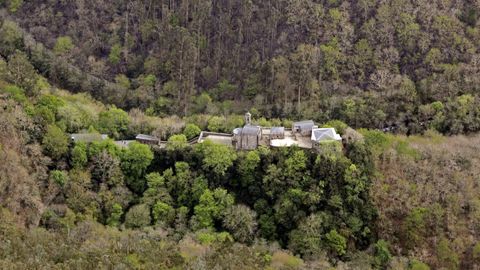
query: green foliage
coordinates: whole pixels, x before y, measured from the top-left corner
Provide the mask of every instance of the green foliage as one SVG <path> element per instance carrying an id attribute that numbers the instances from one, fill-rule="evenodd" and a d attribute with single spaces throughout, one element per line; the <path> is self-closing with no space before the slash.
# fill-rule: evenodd
<path id="1" fill-rule="evenodd" d="M 426 233 L 426 222 L 427 208 L 415 208 L 405 219 L 405 226 L 407 246 L 411 247 L 415 246 L 421 242 Z"/>
<path id="2" fill-rule="evenodd" d="M 25 54 L 18 51 L 9 57 L 8 66 L 8 70 L 7 77 L 10 82 L 24 89 L 27 96 L 36 96 L 39 89 L 36 89 L 35 85 L 37 81 L 38 76 L 36 70 L 30 62 Z"/>
<path id="3" fill-rule="evenodd" d="M 151 221 L 150 212 L 150 210 L 148 206 L 144 204 L 138 204 L 140 205 L 135 205 L 131 207 L 128 211 L 125 216 L 125 226 L 128 228 L 141 228 L 150 225 Z"/>
<path id="4" fill-rule="evenodd" d="M 155 85 L 156 81 L 157 80 L 155 75 L 151 74 L 150 74 L 146 76 L 145 76 L 143 80 L 143 82 L 146 86 L 153 87 Z"/>
<path id="5" fill-rule="evenodd" d="M 19 103 L 24 104 L 27 102 L 27 98 L 25 95 L 24 90 L 16 86 L 10 85 L 9 85 L 0 90 L 1 91 L 8 94 L 12 99 Z"/>
<path id="6" fill-rule="evenodd" d="M 108 219 L 107 220 L 107 224 L 110 226 L 114 227 L 118 227 L 121 223 L 121 218 L 123 214 L 123 210 L 121 205 L 117 203 L 114 203 L 112 207 L 111 213 Z"/>
<path id="7" fill-rule="evenodd" d="M 57 96 L 49 94 L 45 95 L 40 96 L 38 100 L 36 105 L 40 107 L 45 107 L 55 115 L 57 114 L 59 108 L 62 107 L 66 105 L 65 101 Z"/>
<path id="8" fill-rule="evenodd" d="M 63 36 L 57 38 L 55 45 L 53 49 L 56 54 L 61 55 L 69 53 L 74 47 L 74 45 L 72 39 L 68 36 Z"/>
<path id="9" fill-rule="evenodd" d="M 186 124 L 185 129 L 184 127 L 183 134 L 188 138 L 186 139 L 190 140 L 200 135 L 201 131 L 201 130 L 197 125 L 193 124 Z"/>
<path id="10" fill-rule="evenodd" d="M 324 155 L 330 155 L 334 156 L 342 154 L 343 146 L 341 142 L 340 141 L 336 141 L 330 140 L 331 141 L 326 140 L 328 141 L 321 141 L 319 144 L 319 152 L 323 154 Z"/>
<path id="11" fill-rule="evenodd" d="M 240 173 L 242 180 L 241 178 L 241 183 L 243 187 L 248 187 L 254 180 L 255 182 L 255 176 L 256 170 L 259 165 L 261 160 L 260 156 L 256 150 L 252 151 L 250 151 L 243 156 L 241 156 L 237 171 Z"/>
<path id="12" fill-rule="evenodd" d="M 69 139 L 68 137 L 61 129 L 54 125 L 48 126 L 44 137 L 42 143 L 45 153 L 54 159 L 59 159 L 63 157 L 68 151 Z"/>
<path id="13" fill-rule="evenodd" d="M 343 135 L 345 131 L 348 126 L 347 124 L 339 120 L 331 120 L 327 122 L 321 127 L 331 127 L 335 129 L 338 134 Z"/>
<path id="14" fill-rule="evenodd" d="M 123 74 L 119 74 L 115 76 L 115 80 L 116 84 L 117 84 L 125 89 L 130 89 L 131 85 L 129 78 L 125 75 Z"/>
<path id="15" fill-rule="evenodd" d="M 398 142 L 396 146 L 396 150 L 400 155 L 404 155 L 412 158 L 416 160 L 418 160 L 420 157 L 420 153 L 418 153 L 415 149 L 411 147 L 407 141 L 398 141 Z"/>
<path id="16" fill-rule="evenodd" d="M 480 242 L 476 244 L 475 245 L 473 248 L 472 255 L 474 260 L 479 261 L 480 259 Z"/>
<path id="17" fill-rule="evenodd" d="M 9 20 L 5 20 L 1 26 L 0 31 L 0 51 L 2 55 L 7 56 L 12 54 L 18 49 L 22 49 L 23 45 L 23 41 L 22 34 L 21 30 L 15 22 Z"/>
<path id="18" fill-rule="evenodd" d="M 171 206 L 163 202 L 158 201 L 153 207 L 152 212 L 153 216 L 153 220 L 157 223 L 161 222 L 167 225 L 168 225 L 172 224 L 175 218 L 175 209 Z"/>
<path id="19" fill-rule="evenodd" d="M 121 109 L 117 108 L 113 106 L 106 111 L 100 112 L 99 116 L 97 129 L 103 133 L 107 133 L 110 137 L 115 138 L 119 138 L 125 135 L 128 130 L 128 126 L 130 122 L 129 114 Z"/>
<path id="20" fill-rule="evenodd" d="M 208 121 L 208 130 L 214 132 L 219 132 L 223 130 L 223 125 L 225 121 L 225 118 L 217 116 L 212 116 Z"/>
<path id="21" fill-rule="evenodd" d="M 375 245 L 375 253 L 374 262 L 375 266 L 381 269 L 385 268 L 389 262 L 391 260 L 392 256 L 390 252 L 390 248 L 388 242 L 385 242 L 387 241 L 381 239 L 380 241 L 379 239 Z"/>
<path id="22" fill-rule="evenodd" d="M 344 255 L 346 252 L 347 244 L 347 240 L 340 234 L 335 230 L 331 230 L 329 233 L 325 234 L 326 245 L 329 250 L 340 256 Z"/>
<path id="23" fill-rule="evenodd" d="M 196 234 L 196 238 L 197 238 L 199 242 L 205 245 L 209 245 L 213 244 L 217 242 L 222 243 L 229 242 L 233 242 L 233 240 L 231 236 L 228 232 L 222 232 L 218 233 L 207 230 L 201 230 Z"/>
<path id="24" fill-rule="evenodd" d="M 410 263 L 409 268 L 411 270 L 430 270 L 430 267 L 426 264 L 420 261 L 416 260 L 412 260 Z"/>
<path id="25" fill-rule="evenodd" d="M 212 100 L 209 94 L 207 93 L 202 93 L 194 99 L 194 110 L 192 110 L 196 113 L 205 113 L 207 110 L 210 105 L 211 107 L 212 101 Z"/>
<path id="26" fill-rule="evenodd" d="M 121 150 L 120 149 L 111 139 L 106 139 L 108 140 L 97 141 L 93 142 L 88 145 L 87 154 L 87 155 L 90 160 L 94 158 L 96 156 L 105 151 L 110 155 L 113 157 L 119 157 L 120 155 Z"/>
<path id="27" fill-rule="evenodd" d="M 58 186 L 63 187 L 64 187 L 68 180 L 68 178 L 67 174 L 63 171 L 58 170 L 54 170 L 50 172 L 50 180 L 57 184 Z"/>
<path id="28" fill-rule="evenodd" d="M 132 190 L 138 193 L 144 192 L 145 186 L 145 182 L 144 175 L 147 168 L 150 164 L 153 159 L 153 154 L 149 146 L 135 142 L 129 144 L 128 148 L 121 152 L 121 167 L 124 173 L 127 178 L 127 183 Z"/>
<path id="29" fill-rule="evenodd" d="M 7 0 L 8 4 L 8 8 L 10 12 L 15 13 L 20 9 L 23 4 L 24 0 Z"/>
<path id="30" fill-rule="evenodd" d="M 233 205 L 234 201 L 234 197 L 227 192 L 227 191 L 223 189 L 218 188 L 213 191 L 208 189 L 206 189 L 200 197 L 199 204 L 194 207 L 194 211 L 198 224 L 198 228 L 212 228 L 215 220 L 219 220 L 224 214 L 224 211 L 229 207 Z"/>
<path id="31" fill-rule="evenodd" d="M 108 56 L 109 61 L 113 64 L 115 65 L 119 63 L 120 63 L 122 56 L 122 48 L 120 44 L 116 44 L 111 47 L 110 52 Z"/>
<path id="32" fill-rule="evenodd" d="M 256 213 L 245 205 L 234 205 L 227 208 L 222 221 L 223 227 L 230 231 L 236 241 L 247 243 L 253 241 L 255 234 L 257 225 L 256 218 Z"/>
<path id="33" fill-rule="evenodd" d="M 289 238 L 289 243 L 288 247 L 293 251 L 304 256 L 308 257 L 312 256 L 319 255 L 322 250 L 322 237 L 326 223 L 326 216 L 321 214 L 315 214 L 309 216 L 300 222 L 298 227 L 290 233 Z"/>
<path id="34" fill-rule="evenodd" d="M 441 265 L 446 268 L 454 270 L 455 269 L 459 269 L 460 263 L 458 256 L 450 247 L 450 244 L 448 240 L 444 238 L 442 238 L 439 242 L 437 246 L 437 257 L 440 264 Z"/>
<path id="35" fill-rule="evenodd" d="M 388 135 L 380 131 L 376 130 L 372 130 L 360 129 L 359 132 L 364 136 L 365 144 L 369 147 L 373 149 L 378 152 L 382 151 L 387 148 L 390 144 L 391 140 Z"/>
<path id="36" fill-rule="evenodd" d="M 204 142 L 195 146 L 197 151 L 202 155 L 202 166 L 205 170 L 210 171 L 217 176 L 224 176 L 229 168 L 233 165 L 233 162 L 237 159 L 237 155 L 234 150 L 230 147 L 223 145 L 213 143 L 208 140 Z"/>
<path id="37" fill-rule="evenodd" d="M 169 138 L 167 142 L 167 149 L 171 151 L 181 151 L 185 149 L 188 146 L 187 139 L 186 135 L 182 134 L 177 134 L 179 135 L 174 135 Z"/>

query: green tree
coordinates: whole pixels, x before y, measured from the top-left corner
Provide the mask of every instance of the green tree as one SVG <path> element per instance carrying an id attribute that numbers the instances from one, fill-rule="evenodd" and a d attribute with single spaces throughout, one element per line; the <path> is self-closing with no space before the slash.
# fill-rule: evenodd
<path id="1" fill-rule="evenodd" d="M 422 238 L 425 236 L 427 227 L 426 226 L 426 218 L 428 210 L 425 208 L 414 208 L 406 218 L 404 222 L 406 237 L 406 247 L 412 248 L 422 242 Z"/>
<path id="2" fill-rule="evenodd" d="M 159 201 L 153 207 L 152 211 L 154 220 L 157 224 L 161 222 L 168 226 L 173 224 L 176 215 L 175 214 L 175 210 L 173 207 L 166 203 Z"/>
<path id="3" fill-rule="evenodd" d="M 234 205 L 226 209 L 222 222 L 224 228 L 226 228 L 233 236 L 236 240 L 245 243 L 250 243 L 254 239 L 256 231 L 257 225 L 256 216 L 256 212 L 244 205 Z"/>
<path id="4" fill-rule="evenodd" d="M 69 139 L 67 135 L 59 128 L 55 125 L 51 125 L 47 127 L 47 131 L 43 139 L 42 143 L 45 153 L 54 159 L 59 159 L 63 157 L 68 151 Z"/>
<path id="5" fill-rule="evenodd" d="M 326 232 L 324 232 L 326 225 L 325 220 L 326 216 L 320 213 L 318 214 L 313 214 L 309 216 L 300 222 L 299 223 L 298 228 L 292 231 L 289 236 L 289 242 L 288 247 L 295 252 L 308 257 L 317 255 L 321 253 L 322 247 L 322 235 Z"/>
<path id="6" fill-rule="evenodd" d="M 103 150 L 103 151 L 93 156 L 91 163 L 91 169 L 92 179 L 95 179 L 96 189 L 100 185 L 106 185 L 111 188 L 122 185 L 123 183 L 124 176 L 120 167 L 120 161 L 118 157 L 109 154 L 107 150 Z"/>
<path id="7" fill-rule="evenodd" d="M 183 134 L 188 138 L 186 139 L 190 140 L 200 135 L 201 131 L 201 130 L 197 125 L 193 124 L 187 124 L 184 129 Z"/>
<path id="8" fill-rule="evenodd" d="M 375 252 L 374 263 L 378 268 L 383 269 L 387 266 L 392 257 L 391 252 L 390 254 L 389 246 L 388 242 L 382 239 L 380 241 L 379 239 L 375 245 Z"/>
<path id="9" fill-rule="evenodd" d="M 430 267 L 426 264 L 420 261 L 414 259 L 414 260 L 411 261 L 409 266 L 409 270 L 430 270 Z"/>
<path id="10" fill-rule="evenodd" d="M 344 236 L 340 234 L 335 230 L 331 230 L 329 233 L 325 234 L 326 245 L 331 252 L 333 252 L 339 256 L 345 255 L 347 246 L 347 241 Z"/>
<path id="11" fill-rule="evenodd" d="M 118 227 L 119 226 L 121 222 L 121 218 L 123 214 L 123 210 L 121 205 L 117 203 L 114 203 L 112 207 L 111 213 L 107 220 L 107 224 L 110 226 L 114 227 Z"/>
<path id="12" fill-rule="evenodd" d="M 148 206 L 144 204 L 138 204 L 140 205 L 135 205 L 130 208 L 126 214 L 125 219 L 125 226 L 128 228 L 141 228 L 150 225 L 151 221 L 150 210 Z"/>
<path id="13" fill-rule="evenodd" d="M 233 205 L 234 201 L 233 196 L 229 194 L 226 190 L 218 188 L 213 191 L 206 189 L 201 196 L 199 200 L 199 204 L 194 207 L 194 211 L 198 224 L 199 228 L 209 228 L 213 227 L 215 220 L 219 220 L 223 215 L 225 210 L 229 207 Z"/>
<path id="14" fill-rule="evenodd" d="M 129 114 L 121 109 L 111 106 L 108 110 L 100 112 L 99 116 L 98 125 L 98 130 L 103 133 L 106 133 L 113 138 L 119 138 L 125 135 L 128 130 L 128 126 L 130 122 Z"/>
<path id="15" fill-rule="evenodd" d="M 220 177 L 225 175 L 227 171 L 233 164 L 233 162 L 238 158 L 235 152 L 232 148 L 225 145 L 216 144 L 208 140 L 204 142 L 196 145 L 196 150 L 201 154 L 202 158 L 202 165 L 205 170 L 210 171 L 215 175 Z"/>
<path id="16" fill-rule="evenodd" d="M 24 0 L 8 0 L 8 8 L 10 12 L 15 13 L 20 9 L 23 4 Z"/>
<path id="17" fill-rule="evenodd" d="M 121 155 L 121 167 L 127 179 L 127 183 L 132 190 L 138 193 L 142 193 L 145 188 L 145 182 L 144 175 L 147 168 L 150 164 L 153 159 L 153 154 L 149 146 L 140 143 L 134 142 L 129 144 L 128 148 L 123 151 Z"/>
<path id="18" fill-rule="evenodd" d="M 68 36 L 62 36 L 57 38 L 53 51 L 58 55 L 62 55 L 68 53 L 73 49 L 74 45 L 72 39 Z"/>
<path id="19" fill-rule="evenodd" d="M 157 172 L 153 172 L 146 175 L 146 181 L 148 187 L 143 194 L 142 201 L 146 204 L 152 207 L 155 203 L 160 201 L 169 204 L 173 202 L 173 201 L 166 187 L 165 182 L 165 177 L 161 175 Z"/>
<path id="20" fill-rule="evenodd" d="M 77 142 L 71 152 L 71 163 L 74 168 L 82 168 L 86 165 L 88 161 L 87 152 L 87 148 L 86 144 L 82 142 Z"/>
<path id="21" fill-rule="evenodd" d="M 5 20 L 2 25 L 0 29 L 0 51 L 3 56 L 8 56 L 14 53 L 18 49 L 22 49 L 23 45 L 23 39 L 21 30 L 15 22 L 9 20 Z"/>
<path id="22" fill-rule="evenodd" d="M 8 80 L 14 84 L 24 89 L 27 96 L 35 96 L 38 94 L 38 90 L 35 86 L 38 77 L 35 69 L 30 62 L 25 54 L 18 51 L 11 55 L 8 62 Z"/>
<path id="23" fill-rule="evenodd" d="M 119 74 L 115 76 L 115 83 L 121 87 L 125 89 L 130 89 L 131 85 L 130 80 L 126 75 L 123 74 Z"/>
<path id="24" fill-rule="evenodd" d="M 260 163 L 260 156 L 256 150 L 254 151 L 250 151 L 244 156 L 240 160 L 237 171 L 238 171 L 242 178 L 241 180 L 242 182 L 242 187 L 247 187 L 255 180 L 256 170 Z"/>
<path id="25" fill-rule="evenodd" d="M 437 256 L 439 263 L 441 266 L 452 270 L 459 269 L 460 263 L 458 256 L 450 247 L 449 241 L 445 238 L 442 238 L 437 245 Z"/>
<path id="26" fill-rule="evenodd" d="M 111 47 L 111 49 L 108 58 L 111 63 L 115 65 L 119 63 L 120 63 L 122 55 L 122 48 L 120 44 L 116 44 Z"/>
<path id="27" fill-rule="evenodd" d="M 176 134 L 178 135 L 173 135 L 168 139 L 167 144 L 166 146 L 167 150 L 174 151 L 181 151 L 188 147 L 187 138 L 184 134 Z"/>
<path id="28" fill-rule="evenodd" d="M 52 170 L 50 173 L 50 180 L 57 184 L 58 186 L 63 187 L 65 186 L 68 180 L 68 176 L 64 171 L 56 170 Z"/>
<path id="29" fill-rule="evenodd" d="M 343 135 L 345 131 L 348 127 L 348 125 L 343 122 L 339 120 L 331 120 L 326 123 L 321 127 L 331 127 L 335 129 L 340 135 Z"/>
<path id="30" fill-rule="evenodd" d="M 224 125 L 225 119 L 224 117 L 216 116 L 212 116 L 208 121 L 208 130 L 214 132 L 219 132 L 224 131 Z"/>

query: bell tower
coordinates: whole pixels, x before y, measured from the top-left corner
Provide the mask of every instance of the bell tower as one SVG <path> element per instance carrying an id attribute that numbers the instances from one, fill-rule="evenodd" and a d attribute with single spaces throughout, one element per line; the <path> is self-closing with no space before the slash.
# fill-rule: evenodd
<path id="1" fill-rule="evenodd" d="M 251 125 L 251 113 L 247 112 L 245 115 L 245 124 L 247 125 Z"/>

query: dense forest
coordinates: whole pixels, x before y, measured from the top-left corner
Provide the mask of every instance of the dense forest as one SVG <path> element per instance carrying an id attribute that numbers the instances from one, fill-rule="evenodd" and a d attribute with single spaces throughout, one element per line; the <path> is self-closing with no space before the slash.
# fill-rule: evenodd
<path id="1" fill-rule="evenodd" d="M 230 0 L 112 0 L 108 1 L 0 0 L 0 269 L 412 269 L 480 269 L 480 151 L 480 108 L 479 79 L 480 71 L 480 29 L 477 22 L 480 2 L 463 0 L 414 1 Z M 345 139 L 340 149 L 324 148 L 320 151 L 296 147 L 272 148 L 263 146 L 251 151 L 237 151 L 228 146 L 207 141 L 192 145 L 188 142 L 199 135 L 202 130 L 231 133 L 234 128 L 244 126 L 244 112 L 251 111 L 255 125 L 291 127 L 292 121 L 311 118 L 324 127 L 334 127 Z M 136 142 L 119 146 L 118 141 L 131 140 L 138 134 L 150 134 L 167 141 L 165 149 Z M 94 141 L 72 141 L 71 133 L 108 134 L 109 139 Z"/>
<path id="2" fill-rule="evenodd" d="M 3 16 L 12 19 L 31 36 L 24 46 L 35 67 L 53 82 L 72 91 L 90 92 L 97 99 L 125 109 L 142 108 L 152 115 L 164 116 L 174 114 L 184 116 L 199 113 L 217 114 L 242 113 L 247 108 L 266 118 L 311 118 L 321 122 L 338 118 L 353 127 L 383 128 L 393 126 L 405 132 L 418 133 L 432 126 L 445 133 L 454 134 L 479 130 L 478 110 L 479 32 L 477 22 L 480 4 L 475 1 L 438 0 L 434 1 L 380 1 L 372 0 L 350 1 L 331 0 L 205 1 L 184 0 L 180 1 L 44 1 L 2 0 L 9 13 Z M 8 37 L 21 44 L 18 30 L 7 24 Z M 1 54 L 6 58 L 12 51 L 12 47 L 2 45 Z M 45 53 L 45 48 L 54 53 Z"/>

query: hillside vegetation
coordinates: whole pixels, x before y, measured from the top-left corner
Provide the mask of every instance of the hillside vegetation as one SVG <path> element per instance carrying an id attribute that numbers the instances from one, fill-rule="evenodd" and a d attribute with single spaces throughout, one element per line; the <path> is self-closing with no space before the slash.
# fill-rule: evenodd
<path id="1" fill-rule="evenodd" d="M 63 1 L 0 0 L 0 269 L 386 269 L 480 269 L 480 227 L 479 150 L 478 41 L 477 17 L 480 5 L 473 1 L 322 1 L 300 0 L 260 1 L 91 1 L 87 0 Z M 333 127 L 347 138 L 339 147 L 321 147 L 319 151 L 294 147 L 277 148 L 261 147 L 251 151 L 236 151 L 231 147 L 207 141 L 193 145 L 187 143 L 203 130 L 229 133 L 245 124 L 243 114 L 249 109 L 256 125 L 290 127 L 294 120 L 313 118 L 320 126 Z M 134 139 L 137 134 L 150 134 L 167 141 L 164 149 L 136 142 L 126 145 L 121 142 Z M 71 133 L 107 134 L 109 139 L 90 142 L 73 142 Z"/>
<path id="2" fill-rule="evenodd" d="M 70 90 L 88 92 L 102 101 L 127 109 L 140 107 L 153 115 L 189 115 L 197 113 L 219 114 L 242 113 L 247 109 L 267 118 L 312 118 L 320 122 L 339 119 L 354 127 L 381 128 L 392 125 L 405 132 L 418 133 L 432 127 L 449 134 L 477 131 L 480 126 L 478 112 L 479 32 L 477 22 L 480 6 L 476 1 L 378 1 L 374 0 L 346 1 L 335 0 L 227 1 L 148 1 L 144 0 L 126 1 L 51 1 L 3 0 L 9 14 L 2 17 L 15 21 L 22 30 L 7 21 L 1 32 L 5 36 L 0 45 L 0 54 L 8 58 L 15 48 L 25 48 L 35 67 L 54 82 Z M 23 44 L 19 35 L 23 30 L 32 35 Z"/>

